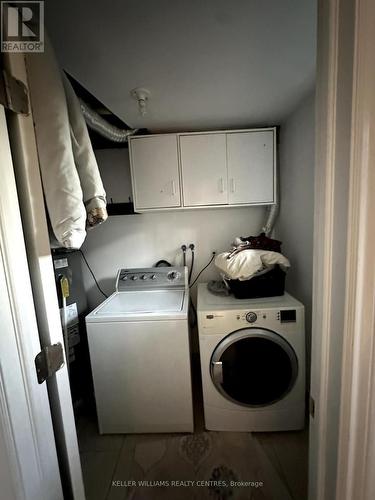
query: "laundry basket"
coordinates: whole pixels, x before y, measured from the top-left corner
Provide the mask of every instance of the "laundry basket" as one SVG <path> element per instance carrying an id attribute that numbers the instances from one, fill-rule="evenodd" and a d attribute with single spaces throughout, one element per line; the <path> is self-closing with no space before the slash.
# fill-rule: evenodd
<path id="1" fill-rule="evenodd" d="M 277 264 L 275 267 L 266 273 L 254 277 L 248 280 L 243 281 L 237 280 L 226 280 L 226 281 L 235 297 L 239 299 L 246 299 L 279 296 L 284 294 L 286 273 Z"/>

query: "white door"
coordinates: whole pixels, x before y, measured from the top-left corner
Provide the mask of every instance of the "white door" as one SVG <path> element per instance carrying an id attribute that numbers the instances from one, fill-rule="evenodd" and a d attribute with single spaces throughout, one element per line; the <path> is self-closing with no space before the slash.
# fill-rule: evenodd
<path id="1" fill-rule="evenodd" d="M 0 105 L 0 154 L 1 176 L 0 219 L 0 357 L 0 497 L 9 500 L 17 499 L 38 500 L 61 500 L 63 496 L 46 384 L 38 385 L 34 362 L 35 357 L 41 349 L 40 345 L 21 222 L 4 108 Z"/>
<path id="2" fill-rule="evenodd" d="M 36 314 L 40 341 L 43 346 L 60 342 L 64 344 L 59 310 L 44 202 L 38 159 L 32 112 L 27 116 L 9 114 L 8 128 L 12 151 L 13 163 L 17 181 L 18 197 L 20 208 Z M 85 498 L 72 402 L 68 374 L 66 366 L 48 380 L 48 391 L 62 481 L 65 497 L 80 500 Z M 7 71 L 27 85 L 27 77 L 24 54 L 20 53 L 4 53 L 3 58 Z M 46 445 L 54 447 L 54 442 L 48 439 L 48 427 Z M 31 376 L 24 379 L 29 382 Z"/>
<path id="3" fill-rule="evenodd" d="M 186 135 L 180 136 L 180 147 L 183 194 L 183 206 L 212 205 L 228 204 L 227 185 L 226 144 L 226 138 L 225 134 L 202 134 L 197 135 Z"/>
<path id="4" fill-rule="evenodd" d="M 229 204 L 269 204 L 274 202 L 275 182 L 274 137 L 274 130 L 262 131 L 227 133 L 228 178 Z"/>
<path id="5" fill-rule="evenodd" d="M 130 147 L 131 168 L 135 208 L 137 209 L 177 207 L 181 205 L 177 145 L 177 135 L 164 135 L 157 137 L 134 138 L 130 142 Z"/>

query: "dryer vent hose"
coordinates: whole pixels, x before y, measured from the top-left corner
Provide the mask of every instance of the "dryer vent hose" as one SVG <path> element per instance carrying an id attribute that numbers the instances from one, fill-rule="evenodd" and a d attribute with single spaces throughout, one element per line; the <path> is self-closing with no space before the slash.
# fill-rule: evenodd
<path id="1" fill-rule="evenodd" d="M 273 230 L 279 211 L 279 204 L 278 202 L 275 204 L 270 206 L 268 217 L 266 223 L 262 228 L 262 232 L 268 237 L 269 237 Z"/>
<path id="2" fill-rule="evenodd" d="M 121 129 L 109 123 L 98 113 L 91 108 L 81 99 L 79 99 L 81 108 L 83 115 L 88 127 L 107 139 L 113 142 L 120 143 L 127 142 L 129 136 L 134 135 L 139 129 Z"/>

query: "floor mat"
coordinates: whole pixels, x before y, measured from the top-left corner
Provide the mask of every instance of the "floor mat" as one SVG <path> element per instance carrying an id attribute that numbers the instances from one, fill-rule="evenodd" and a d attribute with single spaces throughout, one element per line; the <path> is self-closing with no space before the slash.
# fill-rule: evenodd
<path id="1" fill-rule="evenodd" d="M 109 500 L 129 499 L 134 500 L 170 500 L 198 500 L 202 499 L 221 500 L 292 500 L 290 493 L 261 446 L 250 433 L 199 432 L 191 435 L 140 435 L 127 437 L 124 442 L 108 496 Z"/>

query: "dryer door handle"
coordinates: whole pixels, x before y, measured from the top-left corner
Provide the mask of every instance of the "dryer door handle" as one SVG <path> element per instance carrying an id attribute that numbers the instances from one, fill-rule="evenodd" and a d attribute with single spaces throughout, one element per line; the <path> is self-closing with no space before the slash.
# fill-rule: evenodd
<path id="1" fill-rule="evenodd" d="M 222 362 L 220 361 L 216 361 L 218 362 L 212 362 L 212 376 L 215 383 L 216 384 L 222 384 L 223 382 Z"/>

